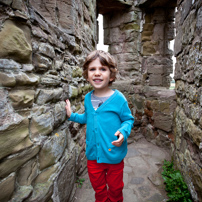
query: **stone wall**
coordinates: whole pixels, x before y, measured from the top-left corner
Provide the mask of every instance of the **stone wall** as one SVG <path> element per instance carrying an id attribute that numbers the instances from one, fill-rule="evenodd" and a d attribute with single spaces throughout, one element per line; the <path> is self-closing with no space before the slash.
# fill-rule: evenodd
<path id="1" fill-rule="evenodd" d="M 174 112 L 176 105 L 176 96 L 174 90 L 169 89 L 171 79 L 170 74 L 173 70 L 173 66 L 172 57 L 173 53 L 169 48 L 169 42 L 174 39 L 174 12 L 175 6 L 170 2 L 166 5 L 160 4 L 155 5 L 147 3 L 150 1 L 133 1 L 131 5 L 117 12 L 117 8 L 110 6 L 111 10 L 102 8 L 100 12 L 104 15 L 104 43 L 109 46 L 109 51 L 114 55 L 118 62 L 119 73 L 118 80 L 113 84 L 113 88 L 117 88 L 125 94 L 128 99 L 135 118 L 136 116 L 135 126 L 129 139 L 129 143 L 143 137 L 157 145 L 170 149 L 173 142 L 174 142 L 173 127 Z"/>
<path id="2" fill-rule="evenodd" d="M 201 59 L 201 27 L 202 3 L 198 1 L 180 0 L 96 0 L 34 0 L 30 1 L 16 0 L 0 0 L 0 144 L 0 201 L 65 201 L 73 201 L 76 187 L 74 181 L 86 168 L 85 147 L 85 126 L 67 121 L 65 110 L 65 99 L 70 98 L 74 112 L 83 113 L 83 97 L 91 88 L 82 76 L 81 66 L 88 52 L 96 48 L 97 40 L 97 25 L 96 18 L 98 13 L 104 14 L 104 43 L 109 46 L 109 51 L 117 58 L 119 71 L 118 80 L 112 85 L 126 95 L 129 105 L 136 120 L 128 142 L 133 142 L 143 137 L 157 145 L 168 149 L 172 152 L 178 167 L 183 174 L 195 201 L 202 201 L 201 150 L 202 129 L 201 108 L 202 104 L 201 89 L 202 80 Z M 176 90 L 170 90 L 170 74 L 173 68 L 172 57 L 173 52 L 169 48 L 169 43 L 174 37 L 174 15 L 176 19 L 175 28 L 176 26 L 175 54 L 177 61 L 175 69 Z M 175 15 L 176 5 L 178 10 Z"/>
<path id="3" fill-rule="evenodd" d="M 15 201 L 72 201 L 75 193 L 75 178 L 86 168 L 85 149 L 85 128 L 75 123 L 71 123 L 67 121 L 65 109 L 65 99 L 70 98 L 72 102 L 72 107 L 74 111 L 82 112 L 83 95 L 92 88 L 83 80 L 81 67 L 87 53 L 95 48 L 97 41 L 96 0 L 53 0 L 49 1 L 33 0 L 29 1 L 17 0 L 0 0 L 0 145 L 0 202 Z"/>
<path id="4" fill-rule="evenodd" d="M 191 192 L 194 201 L 202 201 L 202 128 L 202 64 L 201 57 L 202 45 L 201 41 L 202 35 L 202 1 L 189 1 L 178 1 L 176 16 L 176 37 L 174 51 L 177 60 L 175 68 L 176 91 L 177 97 L 177 107 L 175 111 L 175 159 L 177 166 L 182 172 Z"/>

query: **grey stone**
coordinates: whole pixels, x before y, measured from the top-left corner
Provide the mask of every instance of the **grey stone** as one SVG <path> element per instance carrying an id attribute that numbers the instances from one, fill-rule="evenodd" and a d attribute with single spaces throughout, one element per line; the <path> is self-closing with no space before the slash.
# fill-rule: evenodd
<path id="1" fill-rule="evenodd" d="M 168 132 L 172 131 L 171 130 L 172 124 L 172 117 L 167 115 L 165 115 L 161 113 L 155 112 L 153 117 L 154 121 L 154 125 L 155 127 L 165 131 Z"/>
<path id="2" fill-rule="evenodd" d="M 33 90 L 14 90 L 16 91 L 12 91 L 9 93 L 9 97 L 12 103 L 12 106 L 15 108 L 22 108 L 31 107 L 34 101 L 35 91 Z"/>
<path id="3" fill-rule="evenodd" d="M 144 182 L 144 178 L 138 177 L 133 177 L 130 182 L 132 184 L 142 184 Z"/>
<path id="4" fill-rule="evenodd" d="M 15 23 L 9 20 L 4 23 L 4 28 L 1 30 L 0 35 L 0 42 L 1 40 L 0 47 L 0 57 L 3 58 L 9 58 L 19 62 L 25 63 L 30 61 L 30 57 L 32 52 L 32 48 L 29 42 L 26 37 L 27 33 L 24 33 L 24 30 L 22 30 L 18 27 L 15 24 Z"/>
<path id="5" fill-rule="evenodd" d="M 28 148 L 32 145 L 32 143 L 29 139 L 28 122 L 28 120 L 23 118 L 19 116 L 18 118 L 16 115 L 15 120 L 16 121 L 10 122 L 7 126 L 0 130 L 0 141 L 1 145 L 0 150 L 0 159 L 1 159 L 7 156 Z"/>
<path id="6" fill-rule="evenodd" d="M 0 0 L 1 3 L 6 5 L 10 6 L 10 4 L 11 4 L 13 0 Z"/>
<path id="7" fill-rule="evenodd" d="M 148 197 L 150 195 L 150 191 L 151 191 L 150 187 L 146 185 L 147 186 L 144 186 L 138 187 L 138 189 L 140 193 L 143 198 Z"/>
<path id="8" fill-rule="evenodd" d="M 34 141 L 40 140 L 41 135 L 42 136 L 46 136 L 52 132 L 53 131 L 54 119 L 53 114 L 50 112 L 46 112 L 48 113 L 42 114 L 39 116 L 33 116 L 30 124 L 30 128 L 31 136 L 32 140 L 36 140 Z"/>
<path id="9" fill-rule="evenodd" d="M 49 167 L 57 162 L 61 157 L 64 152 L 65 149 L 67 145 L 67 141 L 66 134 L 63 132 L 65 131 L 57 131 L 59 132 L 55 133 L 56 134 L 47 140 L 45 142 L 39 154 L 39 160 L 40 170 L 42 170 L 48 167 Z"/>
<path id="10" fill-rule="evenodd" d="M 11 59 L 0 59 L 0 69 L 7 70 L 5 69 L 10 70 L 16 70 L 22 68 L 21 64 L 18 63 Z"/>
<path id="11" fill-rule="evenodd" d="M 0 199 L 2 202 L 6 202 L 9 201 L 9 200 L 11 197 L 15 187 L 15 173 L 11 173 L 8 177 L 0 181 Z"/>
<path id="12" fill-rule="evenodd" d="M 20 202 L 28 198 L 32 192 L 33 191 L 33 187 L 31 185 L 29 186 L 21 186 L 17 189 L 15 193 L 12 197 L 12 202 Z"/>
<path id="13" fill-rule="evenodd" d="M 163 202 L 161 201 L 165 198 L 160 194 L 156 193 L 154 195 L 150 197 L 147 201 L 150 202 Z"/>
<path id="14" fill-rule="evenodd" d="M 39 54 L 35 54 L 33 58 L 34 63 L 35 65 L 35 69 L 38 71 L 47 71 L 52 65 L 52 60 L 50 58 L 43 56 Z"/>
<path id="15" fill-rule="evenodd" d="M 16 84 L 16 80 L 14 74 L 10 73 L 6 73 L 0 72 L 0 85 L 8 87 L 14 87 Z"/>
<path id="16" fill-rule="evenodd" d="M 55 182 L 55 184 L 53 194 L 53 200 L 64 201 L 69 199 L 71 194 L 72 189 L 67 188 L 70 187 L 74 188 L 73 187 L 73 185 L 75 181 L 76 177 L 76 173 L 74 168 L 75 166 L 75 151 L 73 151 L 71 157 L 68 162 L 64 164 L 64 165 Z"/>
<path id="17" fill-rule="evenodd" d="M 54 48 L 50 45 L 45 43 L 41 43 L 39 46 L 39 53 L 49 57 L 52 58 L 56 57 L 55 56 L 55 53 Z"/>
<path id="18" fill-rule="evenodd" d="M 39 76 L 36 75 L 31 73 L 26 74 L 22 72 L 19 73 L 15 75 L 17 85 L 36 85 L 38 84 L 40 79 Z"/>
<path id="19" fill-rule="evenodd" d="M 127 157 L 131 157 L 138 156 L 141 154 L 138 152 L 139 151 L 134 148 L 129 148 L 127 154 L 126 158 Z"/>
<path id="20" fill-rule="evenodd" d="M 38 146 L 32 146 L 34 147 L 30 147 L 25 150 L 21 152 L 11 156 L 8 158 L 4 159 L 4 160 L 0 165 L 0 177 L 5 177 L 10 174 L 10 173 L 15 171 L 20 167 L 26 162 L 35 156 L 39 151 L 40 147 Z"/>
<path id="21" fill-rule="evenodd" d="M 48 90 L 44 89 L 40 89 L 37 94 L 36 103 L 40 105 L 42 105 L 49 102 L 54 102 L 59 101 L 61 96 L 63 92 L 63 89 L 61 88 L 57 88 L 55 89 Z"/>
<path id="22" fill-rule="evenodd" d="M 18 171 L 17 174 L 17 182 L 20 186 L 19 188 L 19 192 L 20 194 L 22 189 L 23 193 L 25 188 L 25 192 L 28 188 L 28 192 L 31 188 L 32 191 L 32 189 L 31 185 L 38 174 L 38 168 L 37 159 L 35 158 L 33 158 L 22 166 L 21 167 Z M 18 198 L 18 193 L 17 196 Z"/>

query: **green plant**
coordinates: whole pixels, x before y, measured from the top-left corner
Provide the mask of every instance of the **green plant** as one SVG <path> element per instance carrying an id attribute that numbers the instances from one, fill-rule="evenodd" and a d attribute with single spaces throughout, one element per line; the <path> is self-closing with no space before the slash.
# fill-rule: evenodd
<path id="1" fill-rule="evenodd" d="M 81 188 L 83 184 L 83 182 L 86 180 L 81 178 L 80 179 L 77 175 L 76 179 L 77 187 Z"/>
<path id="2" fill-rule="evenodd" d="M 167 195 L 169 198 L 168 202 L 169 201 L 176 202 L 192 202 L 191 196 L 190 194 L 187 186 L 183 179 L 183 178 L 179 170 L 175 170 L 173 167 L 173 161 L 171 162 L 165 160 L 164 162 L 162 176 L 165 182 L 166 186 Z"/>

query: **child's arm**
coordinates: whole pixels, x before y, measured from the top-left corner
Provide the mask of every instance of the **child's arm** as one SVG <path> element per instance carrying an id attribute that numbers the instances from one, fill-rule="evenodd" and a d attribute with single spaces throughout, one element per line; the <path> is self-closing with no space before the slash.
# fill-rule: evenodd
<path id="1" fill-rule="evenodd" d="M 122 133 L 118 131 L 114 134 L 114 135 L 118 137 L 118 140 L 112 142 L 113 145 L 119 147 L 121 146 L 124 140 L 124 137 Z"/>
<path id="2" fill-rule="evenodd" d="M 85 111 L 83 114 L 73 113 L 72 112 L 71 108 L 71 104 L 69 100 L 67 98 L 66 103 L 66 107 L 65 105 L 67 116 L 68 116 L 68 120 L 76 122 L 82 124 L 86 124 L 87 119 Z"/>
<path id="3" fill-rule="evenodd" d="M 122 122 L 121 126 L 115 134 L 115 136 L 118 131 L 123 137 L 123 139 L 121 143 L 121 145 L 123 141 L 127 141 L 127 139 L 131 132 L 131 130 L 133 126 L 134 121 L 134 117 L 132 116 L 130 108 L 129 109 L 128 104 L 126 101 L 122 107 L 122 112 L 120 114 L 120 118 Z M 120 138 L 116 141 L 121 141 Z"/>
<path id="4" fill-rule="evenodd" d="M 72 112 L 71 109 L 71 104 L 69 100 L 67 98 L 66 103 L 66 107 L 65 105 L 66 111 L 68 118 L 70 117 Z"/>

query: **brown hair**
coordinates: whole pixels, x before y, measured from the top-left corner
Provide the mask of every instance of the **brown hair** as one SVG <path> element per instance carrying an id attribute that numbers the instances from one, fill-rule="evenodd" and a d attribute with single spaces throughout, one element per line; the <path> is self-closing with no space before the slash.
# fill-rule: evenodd
<path id="1" fill-rule="evenodd" d="M 107 66 L 109 69 L 111 73 L 110 76 L 110 78 L 113 78 L 113 80 L 109 82 L 109 86 L 110 85 L 115 81 L 117 72 L 118 72 L 117 68 L 117 64 L 114 58 L 110 53 L 100 50 L 96 50 L 92 52 L 87 56 L 85 61 L 83 65 L 83 75 L 85 79 L 88 79 L 88 67 L 90 63 L 98 58 L 99 58 L 100 62 L 103 66 Z"/>

